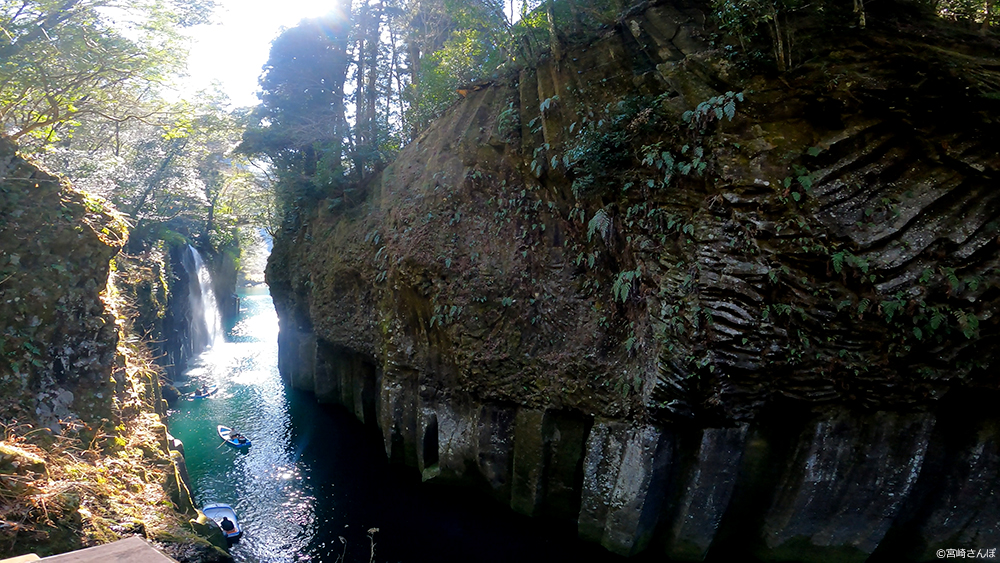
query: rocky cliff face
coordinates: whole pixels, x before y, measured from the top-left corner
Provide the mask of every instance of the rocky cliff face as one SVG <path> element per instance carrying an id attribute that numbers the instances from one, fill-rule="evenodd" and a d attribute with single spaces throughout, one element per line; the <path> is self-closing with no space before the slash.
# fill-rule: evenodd
<path id="1" fill-rule="evenodd" d="M 751 556 L 766 560 L 933 559 L 936 548 L 993 548 L 1000 534 L 994 512 L 998 487 L 997 420 L 988 414 L 996 392 L 1000 279 L 1000 193 L 993 189 L 1000 166 L 995 123 L 1000 107 L 1000 62 L 990 40 L 930 26 L 813 31 L 795 69 L 782 76 L 755 73 L 709 44 L 703 11 L 662 4 L 637 12 L 608 33 L 506 81 L 477 85 L 364 190 L 365 198 L 346 209 L 325 201 L 278 236 L 267 275 L 281 321 L 281 370 L 291 383 L 382 428 L 388 456 L 421 469 L 425 478 L 484 482 L 517 512 L 576 519 L 580 534 L 619 554 L 656 553 L 687 560 Z"/>
<path id="2" fill-rule="evenodd" d="M 58 433 L 66 426 L 81 426 L 80 409 L 86 411 L 91 419 L 109 418 L 115 383 L 110 376 L 115 365 L 117 334 L 114 319 L 102 300 L 112 260 L 124 244 L 128 234 L 123 220 L 107 210 L 104 203 L 69 187 L 64 181 L 33 166 L 16 155 L 16 147 L 0 138 L 0 292 L 0 314 L 4 331 L 0 338 L 0 389 L 7 420 L 36 421 Z"/>
<path id="3" fill-rule="evenodd" d="M 133 323 L 154 322 L 167 301 L 163 254 L 154 249 L 139 257 L 119 255 L 128 235 L 125 220 L 105 202 L 72 188 L 66 180 L 48 173 L 18 155 L 15 146 L 0 136 L 0 428 L 0 539 L 3 556 L 34 552 L 50 555 L 139 534 L 157 541 L 180 561 L 229 561 L 223 536 L 192 506 L 180 444 L 170 437 L 159 415 L 165 414 L 159 382 L 160 373 L 140 337 L 130 331 Z M 196 534 L 216 540 L 216 547 Z"/>

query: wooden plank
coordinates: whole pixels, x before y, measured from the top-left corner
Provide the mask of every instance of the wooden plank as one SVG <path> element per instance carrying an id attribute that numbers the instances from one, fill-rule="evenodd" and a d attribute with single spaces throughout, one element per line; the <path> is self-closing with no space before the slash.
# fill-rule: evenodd
<path id="1" fill-rule="evenodd" d="M 134 536 L 126 539 L 98 546 L 44 558 L 40 561 L 56 563 L 177 563 L 175 560 L 161 553 L 139 536 Z"/>

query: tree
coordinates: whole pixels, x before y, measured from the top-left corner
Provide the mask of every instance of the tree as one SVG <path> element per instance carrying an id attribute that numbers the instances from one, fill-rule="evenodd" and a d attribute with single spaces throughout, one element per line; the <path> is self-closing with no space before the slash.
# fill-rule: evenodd
<path id="1" fill-rule="evenodd" d="M 213 7 L 213 0 L 0 0 L 0 109 L 0 125 L 3 133 L 20 142 L 22 151 L 33 152 L 68 135 L 82 120 L 97 119 L 120 123 L 151 118 L 157 109 L 148 105 L 155 93 L 155 87 L 166 75 L 179 69 L 183 59 L 179 29 L 205 20 Z M 110 19 L 113 14 L 121 16 L 123 24 Z"/>
<path id="2" fill-rule="evenodd" d="M 73 137 L 40 155 L 43 162 L 71 177 L 76 186 L 106 198 L 127 215 L 133 226 L 131 241 L 140 246 L 154 239 L 200 239 L 216 249 L 235 240 L 239 226 L 254 224 L 264 226 L 271 220 L 269 189 L 243 156 L 234 153 L 244 130 L 245 115 L 228 113 L 224 108 L 229 102 L 220 94 L 201 93 L 193 102 L 182 102 L 165 108 L 163 114 L 172 117 L 170 123 L 156 124 L 133 121 L 109 125 L 105 122 L 84 123 Z"/>
<path id="3" fill-rule="evenodd" d="M 978 24 L 981 30 L 985 32 L 1000 19 L 1000 11 L 997 6 L 997 0 L 934 0 L 935 11 L 944 18 Z"/>
<path id="4" fill-rule="evenodd" d="M 803 8 L 803 0 L 713 0 L 713 9 L 722 29 L 735 35 L 745 51 L 748 40 L 761 25 L 766 28 L 771 41 L 774 58 L 779 71 L 785 72 L 792 64 L 792 40 L 794 29 L 789 23 L 789 14 Z M 860 21 L 864 22 L 863 7 L 855 0 L 854 6 L 855 12 L 860 12 Z"/>
<path id="5" fill-rule="evenodd" d="M 464 83 L 492 78 L 500 65 L 514 61 L 515 45 L 512 20 L 505 15 L 502 0 L 432 0 L 412 2 L 407 42 L 412 89 L 410 113 L 407 117 L 414 132 L 424 127 L 456 99 L 455 88 Z"/>
<path id="6" fill-rule="evenodd" d="M 253 111 L 240 149 L 244 154 L 267 157 L 286 184 L 295 187 L 295 191 L 314 193 L 320 188 L 334 182 L 343 166 L 341 161 L 348 130 L 345 116 L 344 85 L 350 62 L 347 49 L 349 21 L 340 14 L 332 13 L 325 17 L 305 20 L 296 27 L 286 30 L 273 41 L 269 58 L 261 78 L 261 104 Z"/>

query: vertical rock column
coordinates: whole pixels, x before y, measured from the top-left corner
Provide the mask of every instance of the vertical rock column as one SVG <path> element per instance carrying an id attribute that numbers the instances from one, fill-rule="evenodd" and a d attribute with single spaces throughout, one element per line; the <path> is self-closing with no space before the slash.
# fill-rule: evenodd
<path id="1" fill-rule="evenodd" d="M 639 553 L 648 545 L 659 520 L 673 444 L 673 437 L 650 425 L 637 426 L 620 422 L 597 420 L 588 438 L 583 471 L 583 486 L 578 526 L 579 535 L 586 540 L 598 542 L 610 551 L 627 556 Z"/>
<path id="2" fill-rule="evenodd" d="M 382 431 L 387 457 L 390 461 L 407 465 L 413 467 L 417 467 L 418 433 L 417 410 L 418 395 L 417 390 L 417 372 L 410 370 L 404 370 L 392 367 L 385 370 L 381 383 L 378 422 L 379 427 Z"/>
<path id="3" fill-rule="evenodd" d="M 876 548 L 894 521 L 917 479 L 922 467 L 935 419 L 928 413 L 905 414 L 882 412 L 861 416 L 840 409 L 815 419 L 802 435 L 790 462 L 777 487 L 777 493 L 765 518 L 764 537 L 768 552 L 760 554 L 764 560 L 821 560 L 836 552 L 843 561 L 864 561 Z"/>
<path id="4" fill-rule="evenodd" d="M 728 507 L 735 487 L 747 437 L 748 425 L 744 424 L 733 428 L 708 428 L 703 430 L 694 465 L 682 484 L 683 492 L 673 511 L 673 521 L 666 533 L 667 547 L 666 553 L 671 560 L 700 561 L 704 559 L 714 539 L 723 515 Z"/>
<path id="5" fill-rule="evenodd" d="M 959 548 L 973 549 L 976 553 L 1000 547 L 1000 422 L 993 420 L 980 427 L 969 447 L 964 448 L 953 458 L 946 460 L 950 466 L 944 474 L 934 476 L 934 484 L 940 487 L 939 492 L 929 507 L 929 514 L 920 524 L 918 532 L 923 544 L 922 560 L 934 560 L 938 549 Z"/>
<path id="6" fill-rule="evenodd" d="M 279 345 L 278 362 L 279 372 L 295 389 L 314 391 L 314 376 L 317 353 L 316 338 L 312 332 L 307 332 L 291 327 L 282 326 L 277 340 Z"/>
<path id="7" fill-rule="evenodd" d="M 424 479 L 436 478 L 461 481 L 484 479 L 496 496 L 505 503 L 510 501 L 511 471 L 514 448 L 514 428 L 515 412 L 513 408 L 489 403 L 480 403 L 467 396 L 452 396 L 447 399 L 427 404 L 423 407 L 424 432 L 432 432 L 431 421 L 436 423 L 437 464 L 424 466 Z M 433 457 L 434 453 L 424 451 L 425 465 L 428 453 Z M 468 473 L 471 468 L 475 473 Z"/>
<path id="8" fill-rule="evenodd" d="M 576 484 L 584 453 L 589 422 L 589 418 L 558 412 L 522 408 L 517 413 L 514 426 L 514 444 L 512 478 L 511 509 L 530 516 L 541 514 L 564 519 L 574 519 L 579 513 L 579 493 Z"/>

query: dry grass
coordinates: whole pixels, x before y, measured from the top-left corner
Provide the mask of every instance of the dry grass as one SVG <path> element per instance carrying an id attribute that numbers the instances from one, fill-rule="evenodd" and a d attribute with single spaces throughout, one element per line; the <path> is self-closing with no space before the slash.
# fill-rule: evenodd
<path id="1" fill-rule="evenodd" d="M 27 552 L 52 553 L 114 541 L 137 533 L 147 536 L 191 534 L 185 527 L 186 517 L 175 510 L 163 485 L 172 466 L 170 458 L 160 443 L 162 426 L 156 414 L 143 413 L 116 428 L 109 434 L 100 431 L 88 445 L 78 437 L 66 436 L 52 437 L 46 434 L 18 433 L 19 428 L 8 428 L 1 446 L 16 447 L 45 461 L 46 472 L 22 470 L 3 474 L 0 492 L 0 554 L 13 554 Z"/>
<path id="2" fill-rule="evenodd" d="M 162 374 L 144 342 L 133 334 L 131 320 L 136 313 L 116 283 L 116 272 L 112 270 L 103 298 L 107 309 L 115 315 L 119 339 L 113 376 L 116 384 L 112 419 L 90 420 L 81 413 L 82 422 L 57 436 L 45 429 L 34 429 L 31 425 L 0 421 L 4 433 L 0 446 L 0 466 L 0 557 L 31 552 L 46 555 L 106 543 L 137 534 L 156 539 L 205 547 L 208 543 L 193 534 L 186 515 L 176 509 L 165 486 L 175 469 L 165 442 L 165 428 L 156 409 L 159 400 L 156 387 Z"/>

